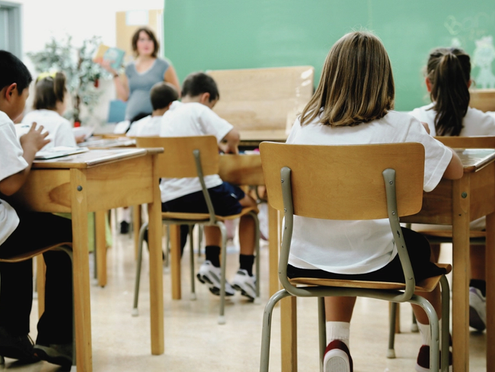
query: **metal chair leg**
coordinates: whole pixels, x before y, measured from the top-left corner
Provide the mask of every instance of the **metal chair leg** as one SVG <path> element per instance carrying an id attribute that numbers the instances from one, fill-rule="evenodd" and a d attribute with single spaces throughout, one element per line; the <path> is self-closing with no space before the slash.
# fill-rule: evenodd
<path id="1" fill-rule="evenodd" d="M 139 290 L 140 284 L 140 280 L 142 261 L 142 256 L 144 235 L 148 227 L 148 223 L 144 223 L 141 227 L 139 234 L 138 251 L 138 259 L 136 265 L 136 274 L 134 294 L 133 308 L 132 312 L 132 316 L 139 316 L 138 305 Z"/>
<path id="2" fill-rule="evenodd" d="M 197 299 L 195 291 L 195 282 L 194 261 L 194 243 L 192 229 L 193 231 L 193 226 L 189 225 L 189 229 L 190 249 L 190 271 L 191 287 L 191 291 L 190 300 L 193 301 Z"/>
<path id="3" fill-rule="evenodd" d="M 269 368 L 270 342 L 271 340 L 271 328 L 272 314 L 274 306 L 282 299 L 291 295 L 284 289 L 277 292 L 271 297 L 266 305 L 264 310 L 262 332 L 261 352 L 260 363 L 260 372 L 268 372 Z"/>
<path id="4" fill-rule="evenodd" d="M 398 304 L 393 302 L 390 305 L 389 326 L 389 337 L 388 348 L 386 356 L 387 358 L 392 359 L 396 358 L 395 349 L 394 351 L 395 333 L 396 318 L 397 312 L 397 308 Z"/>
<path id="5" fill-rule="evenodd" d="M 220 309 L 219 313 L 218 324 L 226 324 L 225 313 L 225 297 L 226 275 L 226 261 L 227 255 L 226 251 L 227 241 L 227 232 L 224 224 L 220 221 L 216 223 L 221 232 L 222 239 L 221 256 L 221 277 L 220 300 Z"/>
<path id="6" fill-rule="evenodd" d="M 323 360 L 326 347 L 326 325 L 325 306 L 324 297 L 318 297 L 318 310 L 319 332 L 319 345 L 320 367 L 320 371 L 323 372 Z"/>
<path id="7" fill-rule="evenodd" d="M 435 310 L 429 301 L 422 297 L 415 295 L 414 294 L 410 302 L 418 305 L 422 307 L 428 317 L 429 322 L 430 326 L 431 337 L 430 352 L 430 371 L 439 371 L 439 324 L 438 317 Z M 448 361 L 447 366 L 448 368 Z"/>
<path id="8" fill-rule="evenodd" d="M 255 261 L 256 269 L 256 297 L 254 301 L 257 305 L 261 303 L 260 298 L 260 247 L 259 242 L 260 238 L 259 221 L 257 215 L 253 212 L 250 213 L 255 223 L 255 252 L 256 258 L 255 256 L 256 263 Z"/>

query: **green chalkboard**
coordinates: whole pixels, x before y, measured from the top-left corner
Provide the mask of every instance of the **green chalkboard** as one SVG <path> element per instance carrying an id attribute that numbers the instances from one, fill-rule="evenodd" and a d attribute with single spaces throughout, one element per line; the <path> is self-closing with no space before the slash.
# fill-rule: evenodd
<path id="1" fill-rule="evenodd" d="M 181 81 L 191 72 L 202 70 L 311 65 L 315 67 L 315 85 L 319 80 L 323 61 L 334 42 L 349 31 L 364 28 L 372 30 L 383 41 L 392 62 L 396 85 L 396 110 L 408 110 L 428 102 L 425 89 L 422 69 L 426 63 L 427 55 L 432 48 L 440 46 L 461 46 L 472 56 L 476 53 L 472 75 L 479 87 L 495 87 L 495 50 L 493 46 L 495 33 L 495 0 L 489 0 L 257 0 L 166 0 L 164 15 L 164 48 L 166 56 L 173 62 Z"/>

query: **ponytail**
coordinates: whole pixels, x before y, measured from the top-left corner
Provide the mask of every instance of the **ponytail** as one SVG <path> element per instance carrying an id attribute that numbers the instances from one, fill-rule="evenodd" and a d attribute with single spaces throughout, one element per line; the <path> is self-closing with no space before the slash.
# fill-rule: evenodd
<path id="1" fill-rule="evenodd" d="M 66 85 L 66 76 L 61 72 L 57 72 L 55 73 L 50 73 L 40 74 L 36 82 L 35 91 L 35 95 L 33 104 L 33 108 L 37 110 L 44 109 L 53 110 L 56 108 L 57 102 L 63 102 L 65 94 L 67 90 Z"/>
<path id="2" fill-rule="evenodd" d="M 430 56 L 428 64 L 428 78 L 431 83 L 431 88 L 430 97 L 434 104 L 433 108 L 436 112 L 435 121 L 435 127 L 437 135 L 444 136 L 458 136 L 463 128 L 463 119 L 467 112 L 470 99 L 468 85 L 470 78 L 470 63 L 469 56 L 459 49 L 436 49 Z"/>

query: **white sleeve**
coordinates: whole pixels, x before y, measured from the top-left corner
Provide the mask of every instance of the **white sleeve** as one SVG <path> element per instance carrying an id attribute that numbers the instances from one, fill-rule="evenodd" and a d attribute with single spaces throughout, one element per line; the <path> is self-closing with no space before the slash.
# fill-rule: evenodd
<path id="1" fill-rule="evenodd" d="M 5 122 L 0 124 L 0 181 L 27 168 L 28 164 L 23 157 L 23 150 L 17 137 L 13 122 L 11 123 Z"/>
<path id="2" fill-rule="evenodd" d="M 428 192 L 433 190 L 440 181 L 453 156 L 451 150 L 440 142 L 429 135 L 427 133 L 423 126 L 417 119 L 411 117 L 411 121 L 409 124 L 409 128 L 404 142 L 419 142 L 425 147 L 425 162 L 424 185 L 424 191 Z"/>
<path id="3" fill-rule="evenodd" d="M 77 147 L 77 143 L 76 143 L 74 134 L 69 122 L 64 120 L 59 126 L 55 134 L 54 139 L 54 146 L 58 146 Z"/>
<path id="4" fill-rule="evenodd" d="M 204 110 L 201 110 L 198 120 L 202 127 L 202 131 L 206 134 L 214 135 L 217 139 L 217 142 L 220 143 L 223 138 L 233 129 L 233 125 L 232 125 L 225 120 L 221 118 L 213 111 L 209 107 L 204 106 Z"/>

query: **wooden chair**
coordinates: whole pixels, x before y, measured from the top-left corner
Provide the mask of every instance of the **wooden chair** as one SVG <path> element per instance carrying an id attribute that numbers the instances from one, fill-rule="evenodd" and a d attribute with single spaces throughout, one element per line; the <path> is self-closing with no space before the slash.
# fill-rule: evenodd
<path id="1" fill-rule="evenodd" d="M 66 242 L 64 243 L 60 243 L 55 245 L 49 246 L 32 251 L 7 258 L 0 258 L 0 262 L 9 263 L 15 263 L 25 261 L 41 255 L 46 252 L 51 251 L 63 251 L 69 256 L 72 262 L 72 242 Z M 38 285 L 38 301 L 44 304 L 44 275 L 42 279 L 39 274 L 37 283 Z M 76 346 L 75 339 L 74 320 L 73 322 L 73 365 L 77 364 L 76 363 Z M 5 364 L 4 357 L 0 355 L 0 365 Z M 39 315 L 40 317 L 45 306 L 39 306 Z M 38 265 L 38 270 L 40 270 L 40 265 Z M 0 283 L 1 281 L 1 274 L 0 276 Z M 43 279 L 43 281 L 39 280 Z"/>
<path id="2" fill-rule="evenodd" d="M 284 212 L 285 220 L 279 264 L 279 279 L 284 288 L 271 297 L 264 312 L 260 371 L 268 372 L 271 322 L 272 310 L 278 301 L 288 296 L 319 297 L 319 341 L 320 361 L 322 361 L 326 343 L 324 305 L 324 296 L 356 296 L 382 299 L 391 302 L 409 302 L 419 305 L 425 309 L 431 324 L 432 343 L 430 350 L 430 370 L 438 372 L 439 352 L 439 335 L 438 318 L 431 304 L 421 296 L 414 294 L 414 290 L 431 291 L 441 282 L 442 293 L 442 361 L 443 371 L 448 369 L 449 285 L 444 275 L 427 279 L 416 285 L 407 250 L 401 232 L 399 217 L 414 214 L 420 211 L 423 197 L 424 149 L 420 144 L 414 143 L 346 146 L 319 146 L 278 144 L 263 142 L 260 147 L 263 168 L 270 206 Z M 388 218 L 407 283 L 395 283 L 348 280 L 329 280 L 309 278 L 287 279 L 287 267 L 292 235 L 294 215 L 313 218 L 339 220 L 360 220 Z M 451 265 L 443 265 L 448 272 Z"/>
<path id="3" fill-rule="evenodd" d="M 471 89 L 470 92 L 470 107 L 476 108 L 484 112 L 489 111 L 495 111 L 495 89 Z"/>
<path id="4" fill-rule="evenodd" d="M 254 219 L 256 235 L 255 239 L 256 269 L 256 296 L 259 297 L 260 272 L 259 267 L 259 225 L 256 208 L 244 208 L 238 215 L 222 216 L 216 215 L 207 189 L 204 180 L 204 176 L 219 174 L 219 152 L 216 138 L 212 136 L 199 136 L 195 137 L 137 137 L 137 147 L 164 147 L 164 152 L 158 156 L 159 177 L 164 178 L 175 178 L 198 177 L 200 181 L 209 213 L 186 213 L 166 212 L 162 213 L 162 222 L 167 225 L 179 224 L 213 226 L 218 226 L 222 236 L 221 259 L 221 279 L 220 306 L 218 324 L 225 324 L 224 310 L 225 306 L 225 289 L 226 251 L 227 235 L 223 221 L 236 219 L 245 215 L 249 215 Z M 142 253 L 142 243 L 139 250 L 137 269 L 135 299 L 139 289 L 139 279 Z M 191 266 L 191 276 L 192 290 L 194 294 L 194 251 L 190 253 Z M 173 259 L 171 265 L 181 265 L 179 260 Z M 148 225 L 144 225 L 141 230 L 146 229 Z M 180 271 L 172 269 L 172 273 Z M 174 279 L 179 281 L 180 277 Z M 136 308 L 138 302 L 135 300 Z"/>

